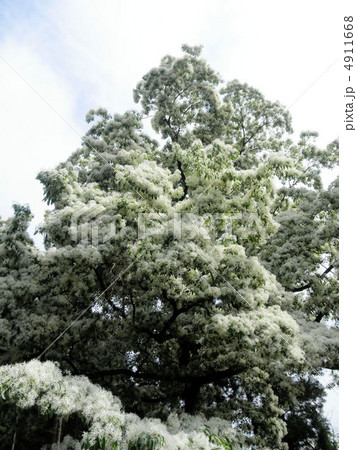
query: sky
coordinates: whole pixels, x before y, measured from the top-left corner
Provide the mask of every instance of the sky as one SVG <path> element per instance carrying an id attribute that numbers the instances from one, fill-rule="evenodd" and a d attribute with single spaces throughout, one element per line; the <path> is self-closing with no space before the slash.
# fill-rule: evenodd
<path id="1" fill-rule="evenodd" d="M 314 130 L 319 132 L 318 144 L 324 147 L 339 136 L 341 125 L 341 39 L 342 17 L 345 13 L 329 2 L 305 0 L 290 2 L 279 0 L 264 1 L 216 0 L 171 2 L 159 0 L 100 0 L 50 0 L 46 2 L 33 0 L 0 0 L 0 140 L 1 144 L 0 167 L 0 215 L 5 218 L 11 215 L 13 203 L 29 204 L 35 217 L 31 225 L 31 232 L 41 223 L 46 204 L 42 202 L 42 189 L 35 176 L 42 170 L 50 169 L 65 159 L 79 146 L 88 126 L 84 119 L 88 110 L 102 106 L 113 112 L 121 113 L 138 107 L 133 101 L 132 90 L 144 74 L 159 63 L 165 54 L 180 55 L 181 44 L 204 45 L 203 56 L 225 81 L 236 79 L 258 88 L 269 100 L 279 101 L 291 111 L 296 137 L 302 130 Z M 329 395 L 327 414 L 338 431 L 338 411 L 337 396 L 335 391 Z M 327 174 L 326 181 L 332 181 Z"/>

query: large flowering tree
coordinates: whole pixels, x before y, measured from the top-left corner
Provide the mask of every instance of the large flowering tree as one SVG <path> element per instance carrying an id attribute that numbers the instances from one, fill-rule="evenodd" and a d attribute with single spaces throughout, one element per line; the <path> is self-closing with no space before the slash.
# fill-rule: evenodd
<path id="1" fill-rule="evenodd" d="M 337 239 L 338 181 L 324 189 L 320 171 L 337 165 L 338 145 L 336 141 L 321 151 L 314 143 L 315 133 L 303 133 L 296 144 L 289 137 L 292 122 L 284 106 L 266 100 L 260 92 L 235 80 L 225 84 L 200 56 L 201 48 L 184 46 L 182 58 L 167 56 L 138 83 L 133 95 L 143 110 L 111 115 L 104 109 L 89 112 L 86 119 L 93 124 L 83 140 L 83 145 L 54 170 L 37 175 L 43 185 L 45 200 L 52 206 L 40 230 L 45 239 L 46 252 L 38 251 L 25 230 L 32 215 L 27 207 L 15 206 L 15 216 L 0 225 L 1 338 L 0 349 L 3 403 L 0 409 L 4 447 L 17 442 L 30 448 L 62 440 L 62 448 L 86 447 L 95 448 L 240 448 L 336 448 L 322 410 L 325 389 L 317 377 L 327 369 L 336 371 L 338 310 L 337 292 L 338 246 Z M 142 121 L 149 118 L 160 143 L 144 133 Z M 57 361 L 58 366 L 27 360 Z M 59 368 L 72 374 L 62 376 Z"/>

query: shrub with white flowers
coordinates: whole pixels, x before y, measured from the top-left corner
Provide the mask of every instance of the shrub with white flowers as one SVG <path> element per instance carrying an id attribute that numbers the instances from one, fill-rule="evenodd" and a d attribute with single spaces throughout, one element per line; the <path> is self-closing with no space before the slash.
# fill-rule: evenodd
<path id="1" fill-rule="evenodd" d="M 233 431 L 228 422 L 219 419 L 209 420 L 197 417 L 171 415 L 166 424 L 157 419 L 141 419 L 133 414 L 126 414 L 123 410 L 120 400 L 108 391 L 90 382 L 87 377 L 79 376 L 63 375 L 57 365 L 49 361 L 42 363 L 36 360 L 30 362 L 4 366 L 0 367 L 0 390 L 2 399 L 24 409 L 36 406 L 41 414 L 57 415 L 63 420 L 74 414 L 80 415 L 88 425 L 88 430 L 84 432 L 81 441 L 75 440 L 67 434 L 62 441 L 55 444 L 54 448 L 93 449 L 126 449 L 130 450 L 145 449 L 207 449 L 220 448 L 224 449 L 233 448 L 229 441 L 220 437 L 216 433 L 228 435 L 230 440 L 237 442 L 238 434 Z"/>

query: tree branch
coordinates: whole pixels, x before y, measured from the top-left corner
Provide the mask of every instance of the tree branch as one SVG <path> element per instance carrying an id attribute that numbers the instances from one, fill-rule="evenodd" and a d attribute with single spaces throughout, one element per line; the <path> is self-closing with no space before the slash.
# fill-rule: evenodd
<path id="1" fill-rule="evenodd" d="M 204 298 L 192 303 L 177 309 L 177 305 L 174 299 L 170 298 L 167 294 L 166 290 L 163 290 L 162 293 L 163 298 L 171 304 L 173 311 L 171 316 L 163 326 L 160 332 L 156 333 L 147 328 L 137 327 L 138 330 L 146 333 L 158 343 L 160 344 L 172 338 L 173 336 L 169 334 L 166 334 L 170 327 L 174 323 L 178 316 L 182 314 L 187 312 L 196 307 L 201 307 L 206 309 L 204 305 L 206 301 Z"/>
<path id="2" fill-rule="evenodd" d="M 92 379 L 108 376 L 124 375 L 125 376 L 137 379 L 160 381 L 168 381 L 193 382 L 201 386 L 213 382 L 237 375 L 244 372 L 244 368 L 230 368 L 221 371 L 211 372 L 204 375 L 196 375 L 165 374 L 157 372 L 153 373 L 149 372 L 145 372 L 133 371 L 129 369 L 115 369 L 103 370 L 92 373 L 86 373 L 85 375 Z"/>
<path id="3" fill-rule="evenodd" d="M 301 292 L 312 287 L 313 283 L 311 282 L 309 282 L 309 283 L 303 286 L 297 288 L 289 289 L 290 291 L 295 293 L 297 292 Z M 331 265 L 320 275 L 318 276 L 321 278 L 329 273 L 334 267 L 335 266 Z"/>
<path id="4" fill-rule="evenodd" d="M 186 177 L 182 168 L 182 165 L 180 161 L 178 160 L 177 159 L 178 170 L 180 171 L 181 175 L 181 180 L 184 190 L 183 196 L 178 200 L 181 201 L 185 199 L 187 195 L 188 191 L 188 187 L 186 183 Z"/>
<path id="5" fill-rule="evenodd" d="M 172 141 L 177 143 L 179 135 L 179 131 L 175 132 L 172 127 L 171 124 L 171 118 L 169 115 L 168 120 L 165 116 L 164 121 L 168 126 L 172 134 Z"/>

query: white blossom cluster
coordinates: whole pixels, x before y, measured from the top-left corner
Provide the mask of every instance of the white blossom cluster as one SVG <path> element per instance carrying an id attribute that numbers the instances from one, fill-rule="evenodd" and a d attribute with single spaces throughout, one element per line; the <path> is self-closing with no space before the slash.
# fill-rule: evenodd
<path id="1" fill-rule="evenodd" d="M 95 448 L 96 443 L 105 441 L 107 449 L 112 448 L 128 449 L 133 442 L 146 438 L 155 440 L 158 436 L 157 442 L 161 444 L 154 448 L 171 450 L 178 449 L 219 449 L 219 438 L 223 441 L 223 437 L 236 442 L 239 438 L 228 422 L 218 418 L 207 420 L 200 416 L 170 414 L 166 424 L 157 419 L 141 419 L 133 414 L 128 414 L 123 411 L 120 400 L 108 391 L 92 383 L 84 376 L 63 375 L 57 365 L 49 361 L 42 363 L 37 360 L 33 360 L 29 362 L 11 365 L 0 366 L 1 393 L 2 398 L 24 409 L 37 406 L 42 414 L 51 413 L 63 418 L 67 418 L 74 413 L 80 415 L 89 426 L 88 430 L 83 435 L 80 443 L 69 436 L 65 436 L 60 447 L 77 449 L 84 448 Z"/>

